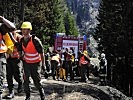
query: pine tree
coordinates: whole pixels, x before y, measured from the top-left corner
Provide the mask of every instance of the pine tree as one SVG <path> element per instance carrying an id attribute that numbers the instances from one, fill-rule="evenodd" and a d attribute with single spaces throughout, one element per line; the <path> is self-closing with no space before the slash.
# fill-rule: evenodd
<path id="1" fill-rule="evenodd" d="M 127 72 L 127 79 L 128 79 L 126 83 L 130 85 L 127 86 L 130 86 L 129 90 L 126 90 L 129 92 L 129 96 L 132 97 L 133 95 L 133 74 L 132 76 L 133 70 L 133 30 L 132 32 L 133 28 L 133 22 L 132 24 L 133 20 L 133 9 L 132 11 L 133 7 L 133 1 L 129 0 L 125 0 L 127 1 L 124 1 L 123 10 L 124 8 L 123 14 L 124 12 L 124 22 L 123 22 L 125 26 L 124 28 L 125 30 L 125 34 L 126 44 L 127 48 L 125 48 L 126 54 L 126 58 Z"/>
<path id="2" fill-rule="evenodd" d="M 130 5 L 131 8 L 132 8 L 133 5 L 129 4 L 129 2 L 130 1 L 112 0 L 102 0 L 99 11 L 99 17 L 98 19 L 100 23 L 97 28 L 96 34 L 95 37 L 99 40 L 99 49 L 100 51 L 104 50 L 105 54 L 106 52 L 108 63 L 108 78 L 112 83 L 114 85 L 119 89 L 123 91 L 124 91 L 124 93 L 128 95 L 129 90 L 129 85 L 130 83 L 131 85 L 131 80 L 129 84 L 128 82 L 128 76 L 129 78 L 128 69 L 130 65 L 131 67 L 131 63 L 129 66 L 128 62 L 129 63 L 127 59 L 129 58 L 129 53 L 131 56 L 131 52 L 132 48 L 131 44 L 132 38 L 130 41 L 129 38 L 133 36 L 131 36 L 131 31 L 129 32 L 127 31 L 132 30 L 127 28 L 128 26 L 132 27 L 130 22 L 131 22 L 132 19 L 129 20 L 130 16 L 124 16 L 127 15 L 131 15 L 131 9 L 130 10 L 128 9 L 124 9 L 126 8 Z M 129 22 L 126 24 L 124 23 Z M 127 34 L 130 33 L 130 35 Z M 126 12 L 129 11 L 128 13 Z M 129 47 L 130 49 L 129 51 Z"/>
<path id="3" fill-rule="evenodd" d="M 76 23 L 73 16 L 69 13 L 71 12 L 67 12 L 64 18 L 65 25 L 66 35 L 73 35 L 77 36 L 78 35 L 77 26 L 76 28 Z"/>

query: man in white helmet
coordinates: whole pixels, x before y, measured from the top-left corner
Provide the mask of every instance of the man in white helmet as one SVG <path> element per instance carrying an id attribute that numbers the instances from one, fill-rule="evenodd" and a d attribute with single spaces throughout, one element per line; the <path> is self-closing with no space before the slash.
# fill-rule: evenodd
<path id="1" fill-rule="evenodd" d="M 105 57 L 105 54 L 103 53 L 101 53 L 100 58 L 100 65 L 99 63 L 100 67 L 99 74 L 101 85 L 106 85 L 106 81 L 107 73 L 107 61 Z"/>

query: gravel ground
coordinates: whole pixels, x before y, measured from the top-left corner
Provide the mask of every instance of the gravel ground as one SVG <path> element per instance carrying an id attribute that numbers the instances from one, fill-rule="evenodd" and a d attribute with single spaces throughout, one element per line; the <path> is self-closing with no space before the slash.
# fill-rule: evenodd
<path id="1" fill-rule="evenodd" d="M 42 81 L 41 81 L 44 87 L 46 95 L 46 100 L 132 100 L 132 99 L 125 96 L 124 94 L 117 90 L 111 87 L 107 86 L 98 86 L 98 79 L 91 76 L 87 83 L 84 83 L 78 82 L 78 78 L 77 77 L 76 81 L 70 82 L 57 81 L 53 80 L 50 78 L 46 80 L 47 79 L 42 78 Z M 34 86 L 32 80 L 31 83 L 31 100 L 40 100 L 38 91 L 36 89 Z M 18 95 L 16 91 L 17 87 L 17 83 L 15 83 L 15 98 L 14 96 L 13 100 L 24 100 L 25 98 L 25 94 L 23 93 L 19 94 Z M 8 92 L 5 84 L 5 88 L 4 91 L 3 96 L 7 94 Z M 7 99 L 2 99 L 5 100 Z"/>

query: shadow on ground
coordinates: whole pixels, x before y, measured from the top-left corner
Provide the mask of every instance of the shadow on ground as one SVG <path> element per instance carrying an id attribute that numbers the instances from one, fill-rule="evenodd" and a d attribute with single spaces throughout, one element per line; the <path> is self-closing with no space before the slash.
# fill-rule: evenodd
<path id="1" fill-rule="evenodd" d="M 62 100 L 66 100 L 64 97 L 67 95 L 71 95 L 71 93 L 79 93 L 83 95 L 90 96 L 96 99 L 97 100 L 111 100 L 110 96 L 106 94 L 102 91 L 101 90 L 91 86 L 86 83 L 80 84 L 82 83 L 78 84 L 80 83 L 69 83 L 57 81 L 58 82 L 47 82 L 49 83 L 45 82 L 43 83 L 44 85 L 44 87 L 46 95 L 50 95 L 53 94 L 55 95 L 53 99 L 54 100 L 60 100 L 58 99 Z M 80 99 L 77 99 L 76 100 L 82 100 L 83 99 L 78 98 Z M 89 100 L 87 99 L 83 98 L 85 99 L 84 100 Z M 70 100 L 69 98 L 66 99 L 69 100 Z M 74 99 L 71 99 L 72 100 L 74 100 L 75 100 L 76 99 Z M 48 99 L 50 99 L 49 97 Z"/>

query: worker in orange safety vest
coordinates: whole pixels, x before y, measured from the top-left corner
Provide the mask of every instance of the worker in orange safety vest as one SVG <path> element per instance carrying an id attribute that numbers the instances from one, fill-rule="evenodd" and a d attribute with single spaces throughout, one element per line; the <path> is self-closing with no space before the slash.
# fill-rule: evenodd
<path id="1" fill-rule="evenodd" d="M 6 79 L 7 79 L 9 94 L 5 97 L 8 99 L 12 99 L 14 96 L 14 91 L 13 86 L 14 88 L 13 81 L 13 76 L 14 78 L 16 81 L 17 83 L 18 81 L 18 87 L 17 92 L 20 93 L 22 92 L 22 74 L 21 72 L 22 66 L 20 58 L 20 55 L 15 45 L 13 51 L 10 55 L 9 53 L 7 58 L 6 73 Z M 19 42 L 19 41 L 22 37 L 18 32 L 18 30 L 15 30 L 10 33 L 13 35 L 13 36 L 15 40 Z"/>
<path id="2" fill-rule="evenodd" d="M 90 59 L 87 51 L 85 49 L 82 55 L 81 53 L 80 62 L 79 60 L 80 70 L 81 78 L 81 82 L 86 82 L 87 79 L 86 78 L 90 76 L 88 75 L 89 73 L 88 69 L 89 70 Z"/>
<path id="3" fill-rule="evenodd" d="M 40 82 L 41 78 L 40 76 L 41 70 L 41 66 L 43 70 L 44 68 L 45 70 L 45 59 L 43 47 L 41 42 L 39 38 L 38 39 L 35 35 L 31 35 L 32 26 L 30 22 L 23 22 L 21 26 L 23 38 L 21 38 L 19 45 L 19 46 L 18 50 L 23 52 L 22 58 L 23 56 L 23 60 L 24 76 L 24 90 L 26 94 L 26 99 L 24 100 L 30 100 L 30 94 L 29 79 L 30 75 L 33 80 L 36 87 L 39 91 L 41 99 L 42 100 L 46 99 L 45 98 L 45 95 L 43 87 Z"/>
<path id="4" fill-rule="evenodd" d="M 5 74 L 6 62 L 7 64 L 6 59 L 6 53 L 11 53 L 13 50 L 14 45 L 11 39 L 9 34 L 7 33 L 10 32 L 15 29 L 15 27 L 13 23 L 1 16 L 0 17 L 0 21 L 4 22 L 2 23 L 0 23 L 0 100 L 2 100 L 2 93 L 3 87 L 2 89 L 3 85 L 3 81 L 5 77 Z"/>

